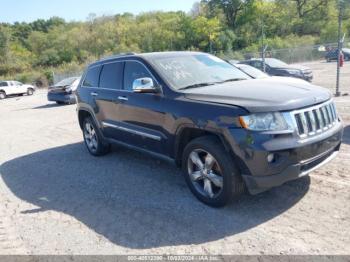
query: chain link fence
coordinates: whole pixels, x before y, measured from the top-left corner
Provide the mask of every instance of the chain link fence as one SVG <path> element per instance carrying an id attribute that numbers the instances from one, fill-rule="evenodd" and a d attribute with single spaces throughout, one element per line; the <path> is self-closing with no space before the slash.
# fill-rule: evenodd
<path id="1" fill-rule="evenodd" d="M 65 72 L 53 72 L 53 80 L 54 84 L 56 84 L 61 81 L 68 78 L 73 77 L 78 77 L 82 75 L 84 73 L 81 71 L 69 71 Z"/>
<path id="2" fill-rule="evenodd" d="M 336 49 L 338 44 L 336 43 L 324 43 L 326 44 L 315 45 L 303 46 L 292 48 L 277 49 L 267 48 L 265 55 L 266 58 L 276 58 L 281 60 L 289 64 L 304 62 L 308 62 L 315 61 L 324 60 L 327 52 L 331 50 Z M 240 60 L 248 60 L 252 58 L 259 58 L 262 56 L 261 52 L 253 52 L 235 51 L 228 53 L 224 53 L 224 57 L 227 59 Z M 345 41 L 344 48 L 349 48 L 349 41 Z"/>
<path id="3" fill-rule="evenodd" d="M 281 60 L 289 64 L 325 60 L 325 56 L 328 50 L 337 49 L 338 43 L 325 43 L 327 44 L 317 45 L 303 46 L 292 48 L 276 49 L 268 48 L 265 54 L 266 58 L 273 57 Z M 223 58 L 227 59 L 240 60 L 247 60 L 253 58 L 261 58 L 261 52 L 254 52 L 234 51 L 232 52 L 223 54 Z M 64 71 L 60 70 L 59 72 L 53 72 L 53 80 L 54 84 L 55 84 L 64 79 L 71 77 L 77 77 L 82 75 L 84 71 L 78 70 L 70 70 Z M 344 48 L 350 47 L 348 41 L 344 43 Z"/>

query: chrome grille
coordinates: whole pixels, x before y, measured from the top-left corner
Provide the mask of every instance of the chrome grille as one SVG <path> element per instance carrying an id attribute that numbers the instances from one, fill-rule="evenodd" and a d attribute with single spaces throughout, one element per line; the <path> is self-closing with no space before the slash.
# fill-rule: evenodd
<path id="1" fill-rule="evenodd" d="M 337 112 L 335 106 L 333 102 L 328 102 L 323 104 L 309 108 L 304 109 L 293 112 L 298 132 L 299 136 L 303 138 L 316 135 L 325 131 L 333 127 L 338 121 L 338 117 Z"/>

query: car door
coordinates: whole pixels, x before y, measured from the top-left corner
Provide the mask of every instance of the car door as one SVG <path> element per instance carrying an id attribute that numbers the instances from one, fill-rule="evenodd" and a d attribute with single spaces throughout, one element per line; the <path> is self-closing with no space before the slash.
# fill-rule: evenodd
<path id="1" fill-rule="evenodd" d="M 11 87 L 11 93 L 15 95 L 21 94 L 19 87 L 16 83 L 15 81 L 10 81 L 9 83 Z"/>
<path id="2" fill-rule="evenodd" d="M 118 127 L 124 133 L 123 138 L 125 143 L 158 153 L 165 153 L 165 141 L 167 138 L 166 132 L 164 129 L 164 123 L 165 115 L 163 103 L 164 103 L 164 98 L 161 92 L 159 93 L 133 93 L 133 84 L 136 79 L 145 78 L 151 78 L 156 86 L 157 80 L 152 74 L 148 67 L 141 61 L 134 60 L 125 61 L 123 88 L 121 95 L 122 100 L 116 109 L 116 114 L 119 120 Z"/>
<path id="3" fill-rule="evenodd" d="M 115 127 L 119 121 L 118 106 L 121 101 L 121 94 L 120 94 L 123 84 L 123 78 L 124 62 L 120 61 L 115 61 L 106 63 L 98 67 L 92 68 L 88 71 L 87 76 L 90 74 L 94 84 L 85 83 L 86 79 L 85 79 L 82 86 L 90 85 L 89 89 L 91 98 L 91 104 L 94 110 L 97 120 L 102 128 L 102 132 L 105 137 L 123 141 L 123 132 Z"/>
<path id="4" fill-rule="evenodd" d="M 99 89 L 99 95 L 95 98 L 99 106 L 102 117 L 101 118 L 103 128 L 103 132 L 106 137 L 114 139 L 121 142 L 125 142 L 126 139 L 124 130 L 117 127 L 120 127 L 121 118 L 119 109 L 121 104 L 125 99 L 122 91 L 123 87 L 124 61 L 115 61 L 103 65 L 100 76 Z"/>
<path id="5" fill-rule="evenodd" d="M 27 92 L 27 91 L 24 85 L 21 83 L 17 81 L 14 81 L 13 84 L 14 85 L 16 94 L 23 94 Z"/>
<path id="6" fill-rule="evenodd" d="M 18 94 L 17 91 L 19 90 L 17 90 L 15 85 L 13 81 L 8 81 L 7 84 L 8 84 L 7 91 L 8 89 L 7 94 L 10 95 L 14 95 Z"/>

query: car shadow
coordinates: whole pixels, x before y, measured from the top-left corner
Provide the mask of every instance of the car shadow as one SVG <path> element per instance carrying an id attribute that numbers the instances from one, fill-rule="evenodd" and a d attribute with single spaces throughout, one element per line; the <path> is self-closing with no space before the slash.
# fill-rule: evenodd
<path id="1" fill-rule="evenodd" d="M 63 104 L 51 103 L 49 104 L 44 105 L 36 107 L 32 108 L 34 109 L 45 109 L 54 108 L 66 106 L 69 104 Z"/>
<path id="2" fill-rule="evenodd" d="M 282 186 L 256 196 L 244 195 L 239 201 L 221 209 L 216 209 L 205 206 L 193 197 L 186 185 L 180 171 L 172 164 L 128 149 L 118 148 L 108 155 L 102 158 L 95 158 L 89 155 L 85 149 L 83 143 L 77 143 L 34 153 L 11 160 L 0 166 L 0 172 L 3 180 L 11 191 L 19 198 L 36 206 L 31 210 L 18 210 L 24 215 L 51 210 L 67 214 L 82 222 L 88 227 L 116 244 L 129 248 L 140 249 L 167 246 L 197 244 L 213 241 L 237 234 L 253 228 L 278 216 L 293 206 L 308 192 L 310 181 L 308 177 L 290 182 Z"/>
<path id="3" fill-rule="evenodd" d="M 12 96 L 8 96 L 4 99 L 1 101 L 5 101 L 8 100 L 6 101 L 11 100 L 20 100 L 24 98 L 26 96 L 22 95 L 24 96 L 14 95 L 10 95 Z"/>

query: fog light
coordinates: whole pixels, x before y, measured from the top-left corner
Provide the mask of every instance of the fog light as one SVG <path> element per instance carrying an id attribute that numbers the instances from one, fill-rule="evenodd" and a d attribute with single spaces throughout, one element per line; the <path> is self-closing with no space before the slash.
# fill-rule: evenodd
<path id="1" fill-rule="evenodd" d="M 275 160 L 275 154 L 272 153 L 268 155 L 267 158 L 268 162 L 271 163 Z"/>

